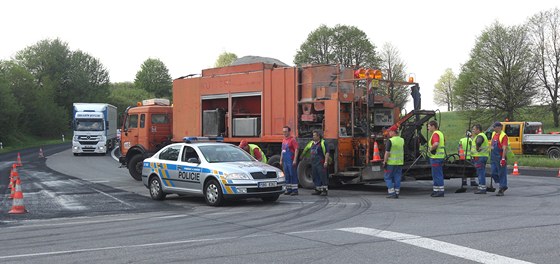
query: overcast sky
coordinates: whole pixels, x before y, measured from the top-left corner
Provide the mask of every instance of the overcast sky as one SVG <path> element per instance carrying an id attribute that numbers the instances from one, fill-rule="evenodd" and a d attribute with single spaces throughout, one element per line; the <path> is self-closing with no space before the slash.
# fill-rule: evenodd
<path id="1" fill-rule="evenodd" d="M 328 0 L 316 1 L 291 0 L 273 1 L 165 1 L 125 1 L 115 0 L 79 1 L 9 0 L 0 2 L 0 60 L 9 60 L 19 51 L 42 40 L 59 38 L 68 44 L 71 50 L 81 50 L 99 59 L 110 73 L 111 82 L 134 81 L 135 75 L 144 61 L 149 58 L 158 58 L 167 66 L 173 79 L 191 73 L 200 73 L 202 69 L 211 68 L 219 55 L 225 51 L 235 53 L 238 57 L 252 55 L 276 58 L 290 65 L 299 47 L 311 31 L 324 24 L 330 27 L 340 24 L 356 26 L 367 34 L 371 42 L 379 48 L 386 42 L 392 43 L 400 52 L 409 72 L 415 74 L 421 88 L 424 109 L 434 109 L 432 91 L 435 84 L 446 68 L 452 68 L 457 75 L 461 65 L 466 61 L 478 35 L 496 20 L 506 25 L 523 24 L 528 18 L 538 12 L 558 7 L 560 1 L 504 1 L 500 0 L 438 1 L 332 1 Z"/>

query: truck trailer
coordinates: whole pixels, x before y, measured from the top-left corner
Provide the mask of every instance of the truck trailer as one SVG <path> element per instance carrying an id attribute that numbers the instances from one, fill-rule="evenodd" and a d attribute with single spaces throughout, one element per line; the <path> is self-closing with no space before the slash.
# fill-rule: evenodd
<path id="1" fill-rule="evenodd" d="M 179 142 L 187 136 L 223 137 L 225 142 L 237 144 L 244 139 L 259 146 L 269 158 L 267 163 L 279 167 L 283 126 L 290 126 L 301 148 L 311 139 L 313 131 L 320 130 L 329 146 L 334 162 L 328 167 L 330 183 L 334 185 L 374 182 L 384 180 L 380 161 L 373 156 L 376 144 L 382 156 L 386 128 L 398 123 L 401 134 L 406 141 L 404 175 L 408 179 L 431 179 L 431 169 L 427 156 L 425 123 L 436 117 L 434 111 L 418 109 L 401 118 L 399 109 L 380 90 L 384 85 L 419 85 L 413 82 L 383 80 L 379 70 L 354 68 L 337 65 L 312 65 L 300 67 L 279 67 L 275 64 L 254 63 L 202 70 L 201 76 L 181 78 L 173 81 L 173 121 L 170 142 Z M 445 178 L 470 176 L 474 174 L 474 167 L 470 164 L 460 163 L 456 156 L 450 155 L 444 167 Z M 304 159 L 298 164 L 298 176 L 302 187 L 313 188 L 310 162 Z M 131 162 L 132 156 L 127 155 L 122 158 L 123 164 Z M 137 167 L 133 164 L 128 164 L 129 169 Z M 143 145 L 136 149 L 147 149 Z"/>
<path id="2" fill-rule="evenodd" d="M 73 103 L 73 120 L 72 124 L 73 128 L 72 153 L 76 156 L 83 153 L 95 153 L 106 154 L 117 145 L 117 108 L 113 105 L 102 103 Z"/>

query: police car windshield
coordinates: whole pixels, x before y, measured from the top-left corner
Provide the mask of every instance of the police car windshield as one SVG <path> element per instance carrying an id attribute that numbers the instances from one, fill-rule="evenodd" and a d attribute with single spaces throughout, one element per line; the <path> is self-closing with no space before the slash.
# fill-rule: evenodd
<path id="1" fill-rule="evenodd" d="M 254 161 L 256 160 L 243 150 L 231 145 L 207 145 L 205 146 L 199 146 L 199 148 L 207 162 L 212 163 L 231 162 L 250 161 Z"/>

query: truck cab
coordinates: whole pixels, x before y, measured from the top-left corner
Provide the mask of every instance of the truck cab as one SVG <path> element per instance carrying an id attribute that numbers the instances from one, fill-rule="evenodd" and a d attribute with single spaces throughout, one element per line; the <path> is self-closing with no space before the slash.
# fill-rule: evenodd
<path id="1" fill-rule="evenodd" d="M 129 107 L 124 114 L 120 145 L 121 155 L 119 162 L 128 168 L 130 173 L 133 178 L 139 181 L 141 180 L 142 166 L 142 161 L 170 143 L 172 136 L 172 107 L 167 99 L 152 99 L 145 100 L 136 107 Z"/>
<path id="2" fill-rule="evenodd" d="M 116 130 L 116 126 L 117 112 L 116 107 L 108 104 L 100 103 L 73 103 L 73 120 L 72 124 L 73 128 L 72 151 L 75 156 L 84 153 L 94 153 L 105 154 L 115 147 L 117 141 Z"/>

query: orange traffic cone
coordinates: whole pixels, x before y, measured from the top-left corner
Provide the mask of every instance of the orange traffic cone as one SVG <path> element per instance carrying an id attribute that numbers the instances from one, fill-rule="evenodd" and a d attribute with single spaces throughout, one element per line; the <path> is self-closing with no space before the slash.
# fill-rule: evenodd
<path id="1" fill-rule="evenodd" d="M 19 179 L 19 174 L 16 167 L 16 164 L 13 164 L 12 167 L 10 175 L 10 184 L 11 192 L 9 198 L 10 199 L 12 199 L 13 198 L 15 194 L 16 180 Z"/>
<path id="2" fill-rule="evenodd" d="M 371 161 L 373 162 L 377 161 L 381 161 L 380 155 L 379 152 L 378 143 L 376 142 L 374 142 L 374 144 L 373 157 Z"/>
<path id="3" fill-rule="evenodd" d="M 22 163 L 20 153 L 18 152 L 16 164 L 16 166 L 22 166 Z"/>
<path id="4" fill-rule="evenodd" d="M 42 148 L 41 149 L 40 147 L 39 152 L 38 158 L 45 158 Z"/>
<path id="5" fill-rule="evenodd" d="M 459 145 L 459 160 L 465 160 L 465 153 L 463 149 L 462 145 Z"/>
<path id="6" fill-rule="evenodd" d="M 23 193 L 21 189 L 21 185 L 19 177 L 16 181 L 16 190 L 13 199 L 12 209 L 7 213 L 12 214 L 23 214 L 27 212 L 23 203 Z"/>
<path id="7" fill-rule="evenodd" d="M 518 176 L 519 175 L 518 166 L 517 162 L 514 162 L 513 174 L 514 176 Z"/>

